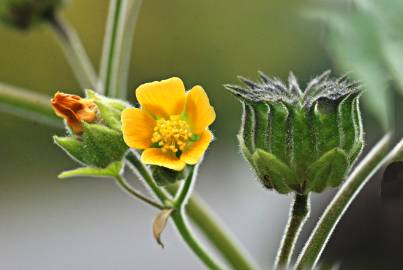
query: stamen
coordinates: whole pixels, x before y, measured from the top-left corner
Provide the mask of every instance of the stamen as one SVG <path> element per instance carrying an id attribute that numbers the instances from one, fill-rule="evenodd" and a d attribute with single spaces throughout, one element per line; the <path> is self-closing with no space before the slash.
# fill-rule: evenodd
<path id="1" fill-rule="evenodd" d="M 190 128 L 186 121 L 180 119 L 178 115 L 174 116 L 171 116 L 169 120 L 163 119 L 158 119 L 154 131 L 152 139 L 152 143 L 157 143 L 158 145 L 164 153 L 169 152 L 174 153 L 185 150 L 185 149 L 189 142 L 192 135 Z"/>

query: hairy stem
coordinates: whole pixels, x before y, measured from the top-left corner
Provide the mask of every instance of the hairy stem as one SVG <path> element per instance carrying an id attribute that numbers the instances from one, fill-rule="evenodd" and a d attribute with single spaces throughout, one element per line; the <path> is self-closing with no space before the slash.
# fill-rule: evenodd
<path id="1" fill-rule="evenodd" d="M 196 179 L 196 174 L 194 168 L 193 168 L 187 178 L 174 204 L 174 210 L 171 215 L 171 217 L 179 233 L 190 248 L 201 261 L 211 270 L 218 270 L 222 269 L 219 265 L 206 251 L 193 234 L 185 219 L 184 211 L 183 210 L 190 195 L 192 191 L 192 187 Z M 169 200 L 168 196 L 163 189 L 158 186 L 146 168 L 135 155 L 132 151 L 127 157 L 128 161 L 132 164 L 148 186 L 149 186 L 152 192 L 165 204 Z"/>
<path id="2" fill-rule="evenodd" d="M 127 90 L 128 73 L 134 32 L 142 0 L 111 0 L 110 3 L 109 12 L 105 35 L 103 51 L 101 62 L 100 77 L 99 87 L 103 89 L 103 93 L 107 96 L 115 97 L 125 99 L 127 95 Z"/>
<path id="3" fill-rule="evenodd" d="M 191 220 L 222 256 L 231 267 L 236 270 L 252 270 L 259 269 L 244 249 L 239 244 L 224 225 L 220 222 L 219 218 L 215 215 L 209 207 L 195 191 L 189 199 L 185 209 L 188 216 Z M 168 191 L 173 195 L 177 192 L 179 186 L 173 185 L 167 187 Z"/>
<path id="4" fill-rule="evenodd" d="M 145 203 L 150 205 L 156 208 L 161 210 L 165 208 L 164 206 L 148 198 L 144 195 L 139 192 L 129 185 L 124 177 L 120 175 L 117 175 L 115 178 L 119 186 L 129 194 L 144 202 Z"/>
<path id="5" fill-rule="evenodd" d="M 188 176 L 179 192 L 174 204 L 175 210 L 171 216 L 179 232 L 183 239 L 198 257 L 209 269 L 214 270 L 222 269 L 222 267 L 208 254 L 195 237 L 186 221 L 186 216 L 184 210 L 186 204 L 193 189 L 194 184 L 196 180 L 196 176 L 198 168 L 198 166 L 192 168 Z"/>
<path id="6" fill-rule="evenodd" d="M 286 228 L 279 248 L 274 266 L 274 269 L 288 269 L 289 264 L 293 253 L 296 242 L 299 236 L 301 230 L 309 214 L 310 208 L 309 195 L 295 194 L 295 198 L 291 207 L 290 211 L 289 220 Z"/>
<path id="7" fill-rule="evenodd" d="M 388 154 L 388 150 L 390 149 L 391 137 L 389 133 L 383 137 L 372 149 L 351 174 L 346 181 L 341 187 L 324 212 L 305 245 L 302 252 L 299 257 L 295 268 L 298 270 L 311 269 L 315 267 L 332 233 L 338 222 L 354 199 L 364 186 L 375 173 L 378 169 L 389 161 L 394 158 L 396 152 L 402 149 L 403 145 L 402 141 L 396 145 L 392 151 Z"/>
<path id="8" fill-rule="evenodd" d="M 147 186 L 151 191 L 161 202 L 165 204 L 165 202 L 170 200 L 170 196 L 164 190 L 159 187 L 151 175 L 148 170 L 135 154 L 136 153 L 130 152 L 129 152 L 126 158 L 127 158 L 128 163 L 133 166 L 135 170 L 141 177 L 144 181 Z"/>
<path id="9" fill-rule="evenodd" d="M 176 210 L 171 214 L 172 220 L 173 220 L 178 231 L 183 239 L 198 257 L 209 269 L 214 270 L 218 270 L 223 269 L 204 249 L 199 242 L 195 237 L 191 231 L 188 224 L 187 224 L 183 210 Z"/>
<path id="10" fill-rule="evenodd" d="M 50 97 L 31 91 L 1 83 L 0 84 L 0 110 L 30 119 L 34 121 L 57 127 L 62 127 L 62 123 L 60 120 L 60 118 L 55 115 L 50 105 Z"/>
<path id="11" fill-rule="evenodd" d="M 70 65 L 74 73 L 80 84 L 83 89 L 92 89 L 97 90 L 97 76 L 92 64 L 84 48 L 78 35 L 72 26 L 66 21 L 61 17 L 55 15 L 51 17 L 50 16 L 49 21 L 51 26 L 65 54 L 66 58 Z"/>

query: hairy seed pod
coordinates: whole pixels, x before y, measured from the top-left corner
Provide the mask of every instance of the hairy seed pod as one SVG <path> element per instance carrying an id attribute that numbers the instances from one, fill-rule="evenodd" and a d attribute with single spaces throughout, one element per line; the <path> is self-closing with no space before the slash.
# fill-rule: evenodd
<path id="1" fill-rule="evenodd" d="M 130 107 L 125 102 L 115 99 L 105 97 L 98 94 L 91 90 L 86 90 L 86 95 L 85 102 L 90 102 L 95 104 L 97 112 L 95 121 L 88 122 L 81 120 L 82 131 L 77 135 L 66 120 L 67 136 L 62 137 L 54 136 L 54 142 L 60 147 L 74 160 L 85 166 L 100 168 L 106 168 L 112 163 L 121 161 L 127 152 L 128 148 L 124 141 L 122 136 L 120 119 L 121 113 L 125 108 Z"/>
<path id="2" fill-rule="evenodd" d="M 240 79 L 247 86 L 225 85 L 225 87 L 241 101 L 243 108 L 242 126 L 238 137 L 240 144 L 241 152 L 252 167 L 263 185 L 270 189 L 274 189 L 280 193 L 296 192 L 302 194 L 310 192 L 321 192 L 329 187 L 336 187 L 340 184 L 361 152 L 364 145 L 363 131 L 359 105 L 359 99 L 361 92 L 358 84 L 347 81 L 345 77 L 334 79 L 329 78 L 330 72 L 327 71 L 309 82 L 305 90 L 301 90 L 294 75 L 290 73 L 288 85 L 279 80 L 260 73 L 261 82 L 253 82 L 240 76 Z"/>

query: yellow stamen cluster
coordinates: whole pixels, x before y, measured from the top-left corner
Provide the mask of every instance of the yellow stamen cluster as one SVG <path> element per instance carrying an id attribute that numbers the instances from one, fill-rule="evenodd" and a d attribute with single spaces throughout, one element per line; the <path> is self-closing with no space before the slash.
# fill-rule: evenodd
<path id="1" fill-rule="evenodd" d="M 168 152 L 177 153 L 179 150 L 182 151 L 185 149 L 192 135 L 190 128 L 186 121 L 180 119 L 180 117 L 176 115 L 177 116 L 171 116 L 169 120 L 163 119 L 158 119 L 155 127 L 152 139 L 152 143 L 157 143 L 163 152 Z"/>

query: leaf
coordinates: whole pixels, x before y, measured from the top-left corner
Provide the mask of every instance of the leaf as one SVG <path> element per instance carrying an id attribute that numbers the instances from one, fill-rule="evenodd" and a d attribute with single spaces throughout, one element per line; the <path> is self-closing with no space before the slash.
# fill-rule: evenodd
<path id="1" fill-rule="evenodd" d="M 382 124 L 384 128 L 390 127 L 391 111 L 389 106 L 390 102 L 390 94 L 387 80 L 389 75 L 385 63 L 384 53 L 382 48 L 384 39 L 379 28 L 380 22 L 377 21 L 376 17 L 362 9 L 353 12 L 347 13 L 343 10 L 337 10 L 331 9 L 331 11 L 327 10 L 317 10 L 309 13 L 310 16 L 321 20 L 329 26 L 330 32 L 328 38 L 329 47 L 334 60 L 338 64 L 341 69 L 348 72 L 352 71 L 352 75 L 363 84 L 367 91 L 363 94 L 364 105 Z"/>
<path id="2" fill-rule="evenodd" d="M 107 168 L 84 167 L 62 172 L 58 177 L 61 179 L 67 178 L 84 176 L 95 177 L 114 177 L 120 174 L 121 171 L 123 167 L 124 163 L 123 161 L 116 161 L 118 162 L 113 162 L 106 167 Z"/>
<path id="3" fill-rule="evenodd" d="M 164 248 L 164 246 L 161 240 L 161 235 L 165 228 L 168 220 L 171 214 L 174 210 L 173 208 L 168 208 L 170 209 L 165 209 L 160 212 L 155 219 L 153 225 L 153 234 L 155 239 L 159 245 L 163 248 Z"/>
<path id="4" fill-rule="evenodd" d="M 267 181 L 280 193 L 287 193 L 293 190 L 298 190 L 300 186 L 298 182 L 295 174 L 287 165 L 272 154 L 258 148 L 255 153 L 252 155 L 252 159 L 259 177 L 263 184 Z"/>

